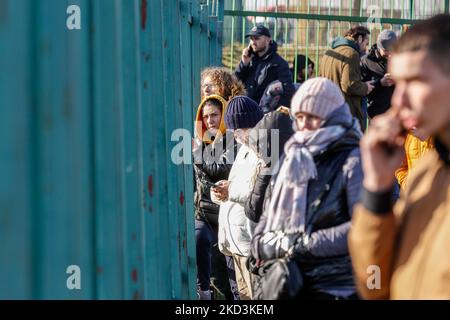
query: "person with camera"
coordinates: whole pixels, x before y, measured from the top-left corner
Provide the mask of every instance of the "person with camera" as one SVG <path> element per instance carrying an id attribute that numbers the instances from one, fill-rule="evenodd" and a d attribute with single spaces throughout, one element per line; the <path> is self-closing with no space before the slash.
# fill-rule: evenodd
<path id="1" fill-rule="evenodd" d="M 321 77 L 305 81 L 293 97 L 291 105 L 291 112 L 294 117 L 295 134 L 286 142 L 278 173 L 274 174 L 267 189 L 261 218 L 256 227 L 252 243 L 251 253 L 254 261 L 254 272 L 259 272 L 258 268 L 264 268 L 264 264 L 278 258 L 292 256 L 303 278 L 303 285 L 293 298 L 302 299 L 352 299 L 356 298 L 351 261 L 348 253 L 347 238 L 354 204 L 358 201 L 362 180 L 362 170 L 360 160 L 359 141 L 362 134 L 357 119 L 352 116 L 339 87 L 329 80 Z"/>
<path id="2" fill-rule="evenodd" d="M 259 103 L 267 87 L 276 80 L 280 81 L 282 88 L 280 98 L 279 105 L 290 106 L 290 101 L 295 91 L 292 81 L 292 76 L 289 67 L 288 62 L 281 57 L 277 52 L 277 43 L 271 39 L 271 35 L 268 29 L 262 25 L 258 25 L 253 27 L 246 37 L 250 37 L 250 42 L 249 46 L 243 49 L 242 58 L 235 71 L 235 75 L 245 84 L 247 92 L 247 96 Z"/>

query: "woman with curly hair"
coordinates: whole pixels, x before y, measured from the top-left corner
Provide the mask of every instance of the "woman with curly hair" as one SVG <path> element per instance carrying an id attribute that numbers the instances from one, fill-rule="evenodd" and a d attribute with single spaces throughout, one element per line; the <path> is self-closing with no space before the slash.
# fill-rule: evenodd
<path id="1" fill-rule="evenodd" d="M 214 94 L 218 95 L 229 101 L 232 97 L 240 95 L 246 95 L 245 85 L 233 74 L 223 67 L 209 67 L 204 69 L 201 73 L 201 98 L 204 99 L 204 97 Z"/>

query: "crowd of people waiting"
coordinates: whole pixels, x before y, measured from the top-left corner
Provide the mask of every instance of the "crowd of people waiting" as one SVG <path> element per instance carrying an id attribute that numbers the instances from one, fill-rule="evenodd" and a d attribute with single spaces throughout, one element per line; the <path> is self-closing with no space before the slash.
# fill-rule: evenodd
<path id="1" fill-rule="evenodd" d="M 302 275 L 302 285 L 294 299 L 450 299 L 450 201 L 448 195 L 450 188 L 450 58 L 450 15 L 442 14 L 417 23 L 399 37 L 391 30 L 381 31 L 376 42 L 366 53 L 370 32 L 365 26 L 354 26 L 342 37 L 336 38 L 319 63 L 318 77 L 314 77 L 314 62 L 299 54 L 292 68 L 277 52 L 277 45 L 266 26 L 256 25 L 247 35 L 250 40 L 234 73 L 220 67 L 209 67 L 201 73 L 201 102 L 197 108 L 193 146 L 195 185 L 195 226 L 197 257 L 198 299 L 215 299 L 214 289 L 223 292 L 227 299 L 260 299 L 258 284 L 265 266 L 288 255 L 295 262 Z M 373 265 L 380 271 L 378 285 L 369 286 L 368 281 Z"/>

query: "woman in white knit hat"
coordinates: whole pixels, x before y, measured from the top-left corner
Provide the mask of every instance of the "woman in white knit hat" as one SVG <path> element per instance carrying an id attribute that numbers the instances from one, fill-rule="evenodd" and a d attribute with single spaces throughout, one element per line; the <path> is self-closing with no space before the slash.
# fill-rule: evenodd
<path id="1" fill-rule="evenodd" d="M 353 206 L 358 200 L 362 179 L 359 145 L 361 132 L 357 119 L 353 118 L 339 88 L 332 82 L 324 78 L 315 78 L 304 82 L 293 98 L 291 104 L 295 133 L 286 144 L 279 171 L 272 179 L 266 193 L 263 216 L 256 228 L 252 244 L 252 256 L 258 261 L 267 261 L 290 254 L 294 256 L 303 276 L 303 285 L 296 297 L 311 299 L 351 299 L 356 298 L 351 262 L 348 252 L 347 239 Z"/>

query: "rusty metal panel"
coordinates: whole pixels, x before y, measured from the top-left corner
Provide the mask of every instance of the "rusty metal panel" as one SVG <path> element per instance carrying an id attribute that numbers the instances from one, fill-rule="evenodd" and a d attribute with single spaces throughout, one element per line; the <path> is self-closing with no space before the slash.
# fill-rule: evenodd
<path id="1" fill-rule="evenodd" d="M 192 166 L 172 163 L 171 152 L 177 141 L 171 141 L 172 131 L 181 128 L 191 131 L 194 109 L 199 100 L 199 77 L 202 66 L 220 64 L 217 47 L 222 18 L 203 15 L 209 9 L 202 0 L 153 1 L 147 0 L 79 0 L 63 1 L 41 0 L 0 0 L 0 177 L 0 299 L 195 299 L 195 258 Z M 81 29 L 69 29 L 67 23 L 74 11 L 66 12 L 71 4 L 80 8 Z M 214 2 L 215 12 L 223 11 L 223 2 Z M 81 288 L 73 287 L 74 275 L 79 275 Z M 79 266 L 81 274 L 74 273 L 70 266 Z M 199 57 L 200 46 L 204 51 Z"/>

